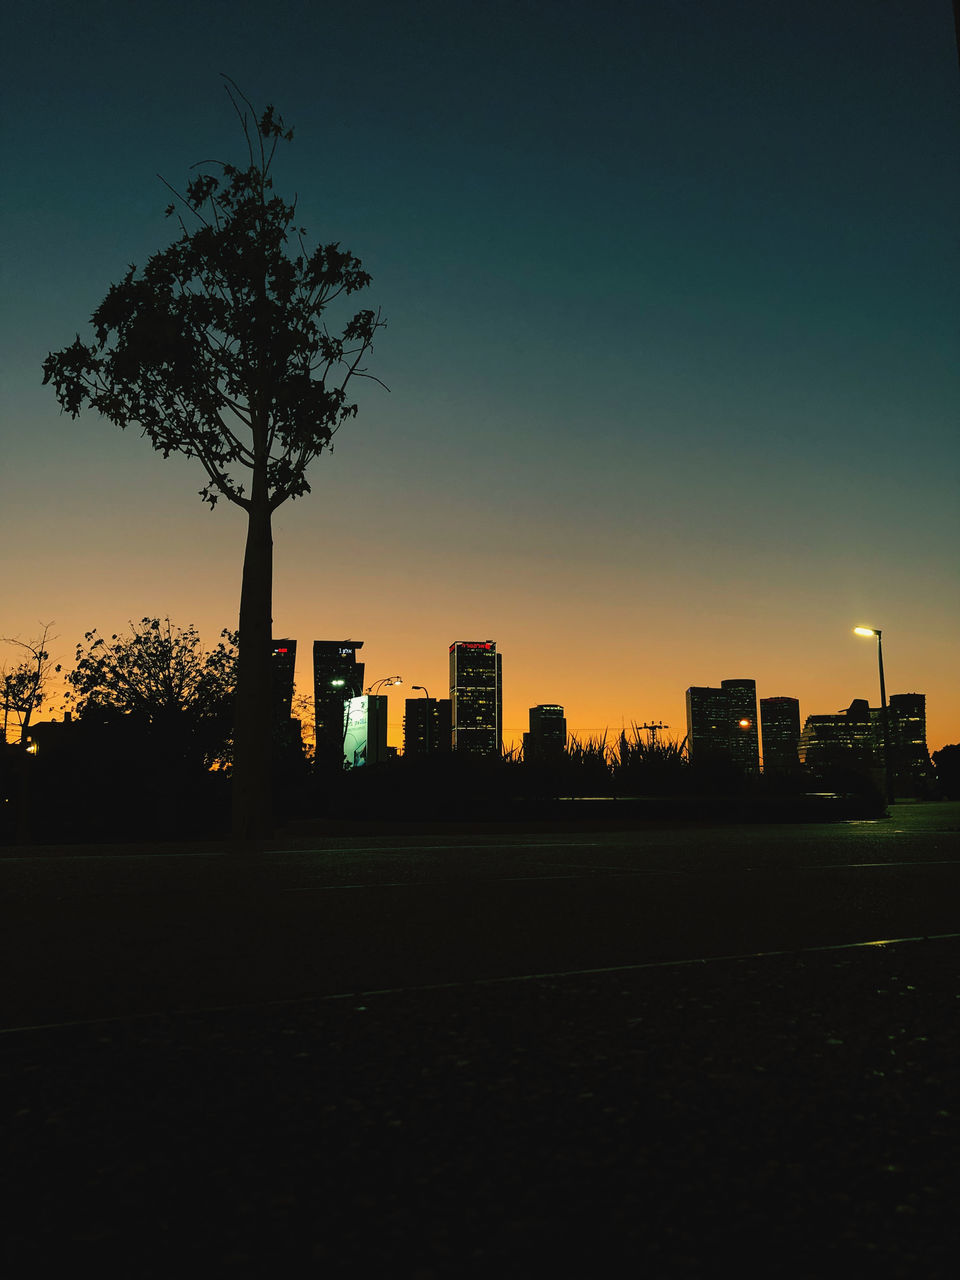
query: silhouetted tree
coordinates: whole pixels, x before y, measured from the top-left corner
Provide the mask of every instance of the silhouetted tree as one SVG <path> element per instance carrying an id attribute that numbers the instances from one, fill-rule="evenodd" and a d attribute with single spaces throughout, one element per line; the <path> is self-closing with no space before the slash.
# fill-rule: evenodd
<path id="1" fill-rule="evenodd" d="M 46 683 L 52 671 L 60 671 L 60 666 L 53 667 L 46 647 L 51 624 L 45 624 L 38 638 L 27 641 L 4 636 L 0 642 L 16 646 L 28 656 L 11 670 L 2 672 L 4 737 L 6 743 L 10 715 L 15 716 L 20 729 L 19 738 L 21 745 L 26 745 L 33 712 L 41 707 L 46 694 Z"/>
<path id="2" fill-rule="evenodd" d="M 960 799 L 960 744 L 949 744 L 934 752 L 932 758 L 936 771 L 937 785 L 946 799 Z"/>
<path id="3" fill-rule="evenodd" d="M 87 632 L 76 650 L 76 667 L 65 676 L 80 719 L 130 717 L 161 742 L 168 753 L 207 767 L 223 761 L 225 747 L 232 733 L 238 660 L 237 634 L 224 630 L 216 647 L 207 652 L 194 625 L 182 630 L 167 619 L 145 617 L 126 634 L 114 634 L 109 642 L 95 631 Z"/>
<path id="4" fill-rule="evenodd" d="M 371 284 L 358 259 L 334 243 L 307 250 L 295 206 L 273 194 L 270 171 L 278 143 L 294 135 L 270 105 L 257 120 L 248 101 L 229 80 L 226 89 L 241 121 L 248 152 L 245 166 L 211 160 L 187 185 L 166 214 L 183 206 L 198 224 L 189 231 L 181 218 L 179 239 L 150 258 L 141 274 L 132 265 L 93 314 L 94 343 L 76 342 L 44 361 L 44 383 L 52 382 L 61 407 L 75 417 L 86 403 L 122 428 L 134 422 L 164 457 L 176 452 L 200 460 L 208 478 L 200 494 L 212 507 L 221 495 L 247 512 L 247 531 L 240 604 L 240 657 L 235 734 L 234 831 L 245 839 L 268 829 L 271 726 L 272 513 L 284 502 L 310 492 L 305 470 L 357 407 L 347 401 L 346 388 L 352 377 L 370 377 L 361 364 L 383 322 L 379 312 L 359 310 L 338 335 L 329 331 L 322 317 L 333 301 Z"/>

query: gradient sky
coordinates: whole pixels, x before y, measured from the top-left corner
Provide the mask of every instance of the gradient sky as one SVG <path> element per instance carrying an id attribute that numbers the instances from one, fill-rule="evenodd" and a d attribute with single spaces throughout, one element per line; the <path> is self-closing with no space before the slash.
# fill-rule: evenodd
<path id="1" fill-rule="evenodd" d="M 960 78 L 950 0 L 681 0 L 365 3 L 139 0 L 135 6 L 38 0 L 5 20 L 2 504 L 3 634 L 27 637 L 52 619 L 55 656 L 66 662 L 86 629 L 110 633 L 149 613 L 196 625 L 211 644 L 237 617 L 244 524 L 238 509 L 202 505 L 200 464 L 168 459 L 89 412 L 72 422 L 41 383 L 42 358 L 73 340 L 112 282 L 175 237 L 158 172 L 179 186 L 195 160 L 242 156 L 240 133 L 217 73 L 228 72 L 258 106 L 273 101 L 297 132 L 274 172 L 317 240 L 338 240 L 362 258 L 388 320 L 369 367 L 392 388 L 359 387 L 360 413 L 310 472 L 314 493 L 276 513 L 274 634 L 299 639 L 298 685 L 308 689 L 311 639 L 362 638 L 369 680 L 396 673 L 445 697 L 450 642 L 495 639 L 504 655 L 504 737 L 519 742 L 531 704 L 560 701 L 577 735 L 658 719 L 683 736 L 685 687 L 752 675 L 762 696 L 797 695 L 803 714 L 834 712 L 859 696 L 878 703 L 875 644 L 850 634 L 857 623 L 883 628 L 887 692 L 926 692 L 930 749 L 960 740 L 958 537 Z M 392 691 L 390 741 L 399 744 L 403 693 Z"/>

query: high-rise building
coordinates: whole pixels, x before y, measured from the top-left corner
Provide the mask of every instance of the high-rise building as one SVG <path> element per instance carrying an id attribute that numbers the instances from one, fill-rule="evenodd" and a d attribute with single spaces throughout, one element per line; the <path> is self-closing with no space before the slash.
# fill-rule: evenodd
<path id="1" fill-rule="evenodd" d="M 723 679 L 720 686 L 727 696 L 730 739 L 730 756 L 736 766 L 749 773 L 757 773 L 760 765 L 756 683 L 753 679 Z"/>
<path id="2" fill-rule="evenodd" d="M 719 688 L 696 686 L 688 688 L 686 695 L 688 753 L 691 762 L 700 765 L 726 762 L 747 773 L 757 772 L 759 768 L 759 739 L 755 680 L 749 679 L 725 679 Z"/>
<path id="3" fill-rule="evenodd" d="M 356 653 L 364 643 L 350 640 L 336 641 L 316 640 L 313 645 L 314 696 L 317 752 L 319 756 L 327 754 L 338 760 L 343 748 L 344 732 L 344 705 L 346 701 L 361 694 L 363 690 L 364 663 L 356 661 Z"/>
<path id="4" fill-rule="evenodd" d="M 855 699 L 846 710 L 833 715 L 807 716 L 800 742 L 800 758 L 805 765 L 812 768 L 840 766 L 861 771 L 883 771 L 885 767 L 883 719 L 882 708 L 870 707 L 866 699 Z M 931 776 L 931 766 L 925 738 L 925 694 L 908 693 L 890 695 L 887 709 L 887 743 L 889 747 L 890 782 L 895 793 L 906 795 L 923 794 Z"/>
<path id="5" fill-rule="evenodd" d="M 450 645 L 450 695 L 453 721 L 452 736 L 453 749 L 481 755 L 499 755 L 501 750 L 502 701 L 502 663 L 494 642 L 461 642 Z"/>
<path id="6" fill-rule="evenodd" d="M 801 733 L 799 700 L 785 695 L 759 699 L 762 746 L 762 758 L 764 773 L 780 773 L 796 771 L 799 764 L 799 745 Z"/>
<path id="7" fill-rule="evenodd" d="M 566 743 L 566 723 L 563 706 L 556 704 L 541 704 L 529 709 L 529 732 L 523 734 L 523 757 L 526 762 L 544 762 L 558 759 L 562 756 Z"/>
<path id="8" fill-rule="evenodd" d="M 452 704 L 450 699 L 436 699 L 426 697 L 405 699 L 405 710 L 403 728 L 404 756 L 416 756 L 449 753 L 452 746 Z"/>
<path id="9" fill-rule="evenodd" d="M 914 693 L 892 694 L 888 701 L 888 731 L 892 773 L 897 794 L 914 795 L 922 792 L 925 783 L 930 779 L 932 768 L 926 741 L 925 695 Z M 879 711 L 870 710 L 876 730 L 882 735 L 882 721 Z"/>
<path id="10" fill-rule="evenodd" d="M 273 707 L 273 745 L 283 750 L 294 749 L 302 752 L 301 721 L 292 717 L 296 652 L 296 639 L 275 639 L 272 644 L 271 688 Z"/>
<path id="11" fill-rule="evenodd" d="M 882 752 L 869 705 L 866 699 L 855 699 L 846 710 L 832 715 L 812 715 L 806 717 L 800 741 L 799 752 L 801 763 L 812 769 L 840 766 L 869 770 L 882 765 Z"/>
<path id="12" fill-rule="evenodd" d="M 719 688 L 692 685 L 686 692 L 687 748 L 690 761 L 699 765 L 709 764 L 729 760 L 729 742 L 728 701 L 725 692 Z"/>
<path id="13" fill-rule="evenodd" d="M 279 725 L 290 719 L 292 712 L 292 705 L 296 656 L 296 639 L 275 639 L 272 645 L 272 695 L 275 711 L 275 719 Z"/>

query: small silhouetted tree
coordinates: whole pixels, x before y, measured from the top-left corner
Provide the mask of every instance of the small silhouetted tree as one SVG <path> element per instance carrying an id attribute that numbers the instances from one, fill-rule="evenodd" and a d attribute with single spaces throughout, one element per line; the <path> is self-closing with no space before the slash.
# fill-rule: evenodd
<path id="1" fill-rule="evenodd" d="M 47 682 L 52 671 L 59 672 L 61 667 L 52 665 L 47 647 L 51 624 L 45 624 L 39 637 L 26 641 L 4 636 L 0 643 L 12 645 L 26 655 L 13 669 L 2 671 L 2 682 L 4 742 L 6 742 L 10 718 L 14 717 L 19 727 L 19 740 L 21 745 L 27 744 L 33 712 L 39 709 L 45 699 Z"/>
<path id="2" fill-rule="evenodd" d="M 165 458 L 174 452 L 198 459 L 207 474 L 201 497 L 213 506 L 221 496 L 240 507 L 248 516 L 239 617 L 240 652 L 235 732 L 233 804 L 235 834 L 244 840 L 266 832 L 270 821 L 272 578 L 272 514 L 283 502 L 310 492 L 305 470 L 358 407 L 347 400 L 347 385 L 353 377 L 371 377 L 361 365 L 383 320 L 378 311 L 360 309 L 338 333 L 329 331 L 323 317 L 336 298 L 367 288 L 371 281 L 358 259 L 334 242 L 308 250 L 295 207 L 273 193 L 271 169 L 278 143 L 294 136 L 270 105 L 259 118 L 230 80 L 226 89 L 241 121 L 247 152 L 246 164 L 208 161 L 167 208 L 168 217 L 182 207 L 195 226 L 180 221 L 181 236 L 149 259 L 141 273 L 132 265 L 93 313 L 94 342 L 77 341 L 44 361 L 44 383 L 52 382 L 62 409 L 76 417 L 86 404 L 123 429 L 133 422 Z"/>

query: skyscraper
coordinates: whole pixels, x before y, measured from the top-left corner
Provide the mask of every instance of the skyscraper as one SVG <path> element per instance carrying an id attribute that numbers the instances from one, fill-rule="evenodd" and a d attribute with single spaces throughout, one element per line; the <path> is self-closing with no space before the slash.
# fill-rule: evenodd
<path id="1" fill-rule="evenodd" d="M 541 704 L 529 709 L 529 732 L 523 734 L 523 757 L 526 762 L 541 762 L 555 760 L 562 756 L 566 743 L 566 723 L 563 706 L 556 704 Z"/>
<path id="2" fill-rule="evenodd" d="M 349 699 L 360 695 L 363 689 L 364 663 L 356 661 L 356 652 L 364 643 L 350 640 L 336 641 L 316 640 L 313 645 L 314 693 L 317 755 L 330 753 L 330 757 L 339 759 L 342 752 L 344 733 L 344 703 Z"/>
<path id="3" fill-rule="evenodd" d="M 286 751 L 291 748 L 302 752 L 301 721 L 292 717 L 292 707 L 297 641 L 292 639 L 277 639 L 272 642 L 272 680 L 271 691 L 273 707 L 273 747 Z"/>
<path id="4" fill-rule="evenodd" d="M 719 689 L 711 687 L 689 687 L 686 694 L 688 751 L 691 762 L 699 765 L 723 762 L 729 762 L 745 773 L 757 772 L 759 768 L 759 740 L 755 681 L 751 679 L 724 679 Z"/>
<path id="5" fill-rule="evenodd" d="M 462 642 L 450 645 L 450 693 L 453 723 L 452 735 L 453 749 L 483 755 L 498 755 L 501 750 L 502 701 L 501 658 L 494 642 Z"/>
<path id="6" fill-rule="evenodd" d="M 889 734 L 893 769 L 900 791 L 911 795 L 930 777 L 931 765 L 926 739 L 925 694 L 903 693 L 890 695 L 888 706 Z"/>
<path id="7" fill-rule="evenodd" d="M 759 732 L 757 708 L 756 682 L 752 679 L 722 679 L 721 686 L 727 697 L 727 709 L 730 739 L 730 756 L 736 766 L 746 772 L 759 773 Z"/>
<path id="8" fill-rule="evenodd" d="M 278 639 L 273 641 L 272 650 L 272 694 L 275 711 L 275 719 L 279 725 L 290 719 L 292 712 L 292 701 L 294 690 L 294 679 L 296 655 L 296 639 Z"/>
<path id="9" fill-rule="evenodd" d="M 403 728 L 404 756 L 434 755 L 450 752 L 452 745 L 452 705 L 449 699 L 406 698 Z"/>
<path id="10" fill-rule="evenodd" d="M 686 691 L 687 743 L 690 762 L 699 765 L 710 764 L 729 759 L 728 698 L 722 689 L 702 686 L 691 686 Z"/>
<path id="11" fill-rule="evenodd" d="M 779 773 L 795 771 L 799 764 L 799 744 L 801 732 L 799 702 L 795 697 L 778 696 L 760 699 L 760 713 L 763 768 L 765 773 Z"/>

